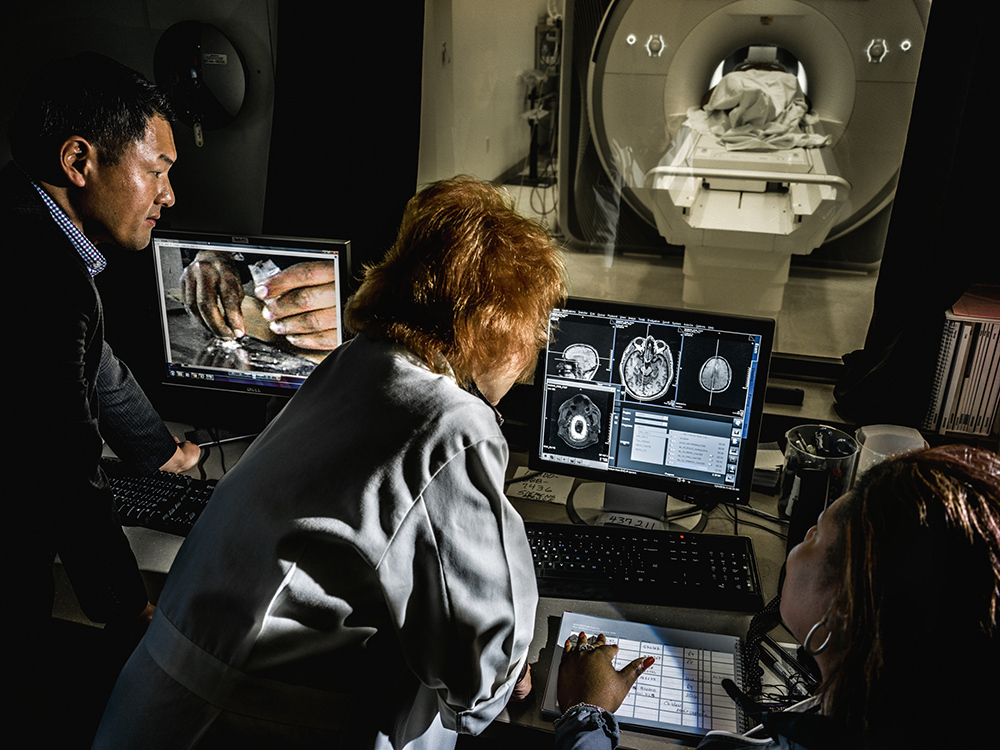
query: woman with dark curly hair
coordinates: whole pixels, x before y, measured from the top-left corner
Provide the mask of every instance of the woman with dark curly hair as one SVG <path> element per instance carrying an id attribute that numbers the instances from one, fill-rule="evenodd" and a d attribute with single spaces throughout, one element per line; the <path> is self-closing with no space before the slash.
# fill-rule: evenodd
<path id="1" fill-rule="evenodd" d="M 382 262 L 366 270 L 362 286 L 346 307 L 346 325 L 359 334 L 320 363 L 293 399 L 221 482 L 175 560 L 149 631 L 120 676 L 98 733 L 96 748 L 316 747 L 436 749 L 454 747 L 458 733 L 479 733 L 513 697 L 524 697 L 531 688 L 527 659 L 537 597 L 530 551 L 521 520 L 502 492 L 507 450 L 495 405 L 520 376 L 530 370 L 545 338 L 548 313 L 563 296 L 562 258 L 543 227 L 518 215 L 505 191 L 468 177 L 432 184 L 408 202 L 397 241 Z"/>
<path id="2" fill-rule="evenodd" d="M 781 601 L 781 619 L 817 662 L 822 675 L 815 714 L 767 714 L 757 740 L 714 731 L 705 738 L 699 748 L 783 748 L 811 750 L 827 748 L 978 747 L 992 730 L 1000 695 L 997 679 L 1000 657 L 1000 457 L 969 446 L 950 445 L 895 457 L 871 468 L 848 493 L 827 508 L 803 541 L 789 553 Z M 567 651 L 559 677 L 559 701 L 567 710 L 557 722 L 557 747 L 578 750 L 615 747 L 618 732 L 612 715 L 644 666 L 638 662 L 617 673 L 609 663 L 613 645 L 583 652 Z"/>

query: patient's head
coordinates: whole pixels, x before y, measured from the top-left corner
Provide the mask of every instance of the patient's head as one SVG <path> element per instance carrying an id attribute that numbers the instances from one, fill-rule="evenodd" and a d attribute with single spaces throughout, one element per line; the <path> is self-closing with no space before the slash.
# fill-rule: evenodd
<path id="1" fill-rule="evenodd" d="M 436 372 L 452 371 L 461 384 L 474 381 L 494 403 L 510 385 L 533 365 L 538 349 L 546 343 L 548 314 L 564 294 L 562 259 L 544 227 L 519 215 L 505 190 L 468 177 L 457 177 L 427 186 L 407 203 L 396 242 L 381 262 L 366 269 L 362 286 L 346 307 L 346 323 L 352 330 L 398 342 L 417 354 Z"/>

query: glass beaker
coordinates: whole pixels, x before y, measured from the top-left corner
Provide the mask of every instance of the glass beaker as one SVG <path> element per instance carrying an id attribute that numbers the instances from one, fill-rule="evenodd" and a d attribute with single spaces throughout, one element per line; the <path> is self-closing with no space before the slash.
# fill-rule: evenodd
<path id="1" fill-rule="evenodd" d="M 857 441 L 850 435 L 838 429 L 818 424 L 800 426 L 790 429 L 785 436 L 787 440 L 778 506 L 779 514 L 791 519 L 796 504 L 802 499 L 804 493 L 810 494 L 810 507 L 818 507 L 817 515 L 831 502 L 847 491 L 852 480 L 859 449 Z M 811 497 L 818 492 L 819 498 Z"/>

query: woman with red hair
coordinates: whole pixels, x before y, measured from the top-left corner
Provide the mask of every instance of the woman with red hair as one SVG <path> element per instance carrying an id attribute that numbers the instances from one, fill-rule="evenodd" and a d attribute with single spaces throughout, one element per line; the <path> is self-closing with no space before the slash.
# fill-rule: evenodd
<path id="1" fill-rule="evenodd" d="M 504 190 L 465 177 L 432 184 L 408 202 L 397 241 L 382 262 L 365 270 L 364 282 L 346 307 L 346 325 L 358 335 L 319 364 L 293 399 L 216 488 L 213 498 L 175 559 L 150 630 L 125 668 L 109 703 L 95 746 L 108 748 L 247 747 L 453 748 L 459 732 L 477 734 L 515 697 L 531 690 L 527 662 L 537 598 L 531 556 L 521 520 L 502 493 L 507 451 L 495 405 L 520 376 L 530 370 L 545 338 L 548 313 L 563 296 L 562 260 L 543 227 L 518 215 Z"/>

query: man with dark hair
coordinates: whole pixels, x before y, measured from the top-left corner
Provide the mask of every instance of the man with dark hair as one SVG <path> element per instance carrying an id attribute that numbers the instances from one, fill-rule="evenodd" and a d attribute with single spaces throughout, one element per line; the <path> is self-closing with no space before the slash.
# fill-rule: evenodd
<path id="1" fill-rule="evenodd" d="M 166 96 L 139 74 L 103 56 L 87 53 L 54 64 L 30 82 L 8 129 L 13 160 L 0 173 L 0 227 L 11 308 L 23 316 L 6 331 L 7 350 L 25 365 L 23 412 L 16 410 L 13 426 L 26 448 L 17 455 L 16 470 L 35 480 L 37 488 L 21 491 L 6 504 L 13 587 L 5 597 L 6 623 L 23 623 L 25 642 L 19 644 L 18 666 L 37 657 L 52 610 L 54 590 L 51 566 L 58 553 L 85 613 L 94 620 L 127 629 L 147 624 L 153 613 L 134 555 L 114 515 L 112 497 L 99 463 L 105 433 L 118 455 L 144 470 L 184 471 L 198 462 L 199 447 L 174 440 L 129 372 L 104 341 L 102 306 L 93 278 L 106 264 L 96 245 L 107 241 L 127 249 L 144 250 L 162 209 L 175 203 L 167 173 L 177 157 L 170 122 L 172 114 Z"/>

